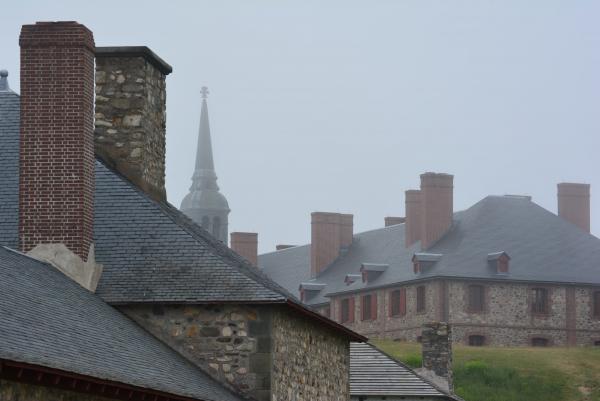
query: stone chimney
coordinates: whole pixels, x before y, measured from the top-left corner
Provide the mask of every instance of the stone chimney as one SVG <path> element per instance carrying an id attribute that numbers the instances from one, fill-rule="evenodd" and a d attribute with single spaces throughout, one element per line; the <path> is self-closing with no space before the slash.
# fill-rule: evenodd
<path id="1" fill-rule="evenodd" d="M 435 322 L 423 325 L 421 336 L 422 340 L 422 368 L 417 370 L 419 374 L 445 390 L 451 393 L 453 392 L 452 355 L 452 341 L 451 328 L 448 323 Z"/>
<path id="2" fill-rule="evenodd" d="M 241 232 L 231 232 L 231 249 L 237 253 L 242 256 L 247 260 L 252 263 L 253 266 L 257 266 L 257 259 L 258 235 L 257 233 Z"/>
<path id="3" fill-rule="evenodd" d="M 453 176 L 448 174 L 436 173 L 429 172 L 421 175 L 421 209 L 422 213 L 421 222 L 421 249 L 427 249 L 442 237 L 448 230 L 451 227 L 453 215 Z"/>
<path id="4" fill-rule="evenodd" d="M 349 214 L 318 212 L 311 213 L 311 277 L 315 277 L 338 258 L 341 252 L 346 249 L 351 245 L 353 236 L 353 215 Z"/>
<path id="5" fill-rule="evenodd" d="M 559 183 L 557 186 L 558 210 L 558 215 L 568 221 L 577 226 L 589 234 L 590 230 L 590 185 L 578 183 Z"/>
<path id="6" fill-rule="evenodd" d="M 405 244 L 407 248 L 421 239 L 422 219 L 421 191 L 417 190 L 407 190 L 405 193 L 405 213 L 406 217 L 405 232 Z"/>
<path id="7" fill-rule="evenodd" d="M 173 69 L 149 49 L 149 47 L 96 47 L 96 94 L 95 151 L 107 164 L 118 171 L 156 200 L 166 201 L 165 179 L 166 90 L 165 85 L 166 77 Z"/>
<path id="8" fill-rule="evenodd" d="M 407 220 L 403 217 L 395 217 L 389 216 L 384 218 L 385 227 L 389 227 L 389 226 L 401 224 L 405 222 Z"/>
<path id="9" fill-rule="evenodd" d="M 22 251 L 51 263 L 73 279 L 90 290 L 94 290 L 102 268 L 94 263 L 93 252 L 94 162 L 93 116 L 94 78 L 94 35 L 83 25 L 70 21 L 66 22 L 40 22 L 22 27 L 19 43 L 21 50 L 21 117 L 20 140 L 19 207 L 19 246 Z"/>

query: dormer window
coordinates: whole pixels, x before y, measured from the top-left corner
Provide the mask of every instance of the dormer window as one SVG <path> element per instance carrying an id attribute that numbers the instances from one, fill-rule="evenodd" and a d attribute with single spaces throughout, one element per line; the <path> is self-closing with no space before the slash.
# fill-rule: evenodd
<path id="1" fill-rule="evenodd" d="M 359 274 L 348 274 L 345 276 L 344 283 L 348 286 L 361 279 L 363 275 Z"/>
<path id="2" fill-rule="evenodd" d="M 436 263 L 442 258 L 443 254 L 425 253 L 415 253 L 412 258 L 413 266 L 413 270 L 415 274 L 419 274 Z"/>
<path id="3" fill-rule="evenodd" d="M 489 253 L 487 259 L 490 266 L 494 269 L 496 274 L 505 275 L 509 274 L 509 265 L 510 257 L 504 250 L 499 252 Z"/>
<path id="4" fill-rule="evenodd" d="M 360 270 L 363 282 L 367 283 L 373 280 L 383 273 L 389 266 L 388 264 L 364 263 L 361 266 Z"/>
<path id="5" fill-rule="evenodd" d="M 306 302 L 314 298 L 321 290 L 325 288 L 326 284 L 322 283 L 312 282 L 306 282 L 300 284 L 299 288 L 300 296 L 302 302 Z"/>

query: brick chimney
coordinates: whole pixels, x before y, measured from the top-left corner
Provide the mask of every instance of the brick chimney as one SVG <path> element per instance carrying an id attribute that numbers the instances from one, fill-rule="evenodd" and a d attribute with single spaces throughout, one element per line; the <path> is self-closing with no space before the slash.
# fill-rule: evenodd
<path id="1" fill-rule="evenodd" d="M 257 259 L 258 235 L 257 233 L 241 232 L 233 232 L 230 234 L 231 242 L 231 249 L 252 263 L 253 266 L 257 266 Z"/>
<path id="2" fill-rule="evenodd" d="M 407 220 L 403 217 L 395 217 L 389 216 L 384 218 L 385 227 L 389 227 L 389 226 L 401 224 L 405 222 Z"/>
<path id="3" fill-rule="evenodd" d="M 353 215 L 349 214 L 318 212 L 311 213 L 311 277 L 315 277 L 328 266 L 337 259 L 342 251 L 351 245 L 353 236 Z"/>
<path id="4" fill-rule="evenodd" d="M 442 237 L 447 231 L 451 227 L 453 215 L 453 176 L 448 174 L 427 172 L 421 175 L 421 203 L 422 207 L 421 249 L 427 249 Z"/>
<path id="5" fill-rule="evenodd" d="M 417 190 L 407 190 L 405 193 L 405 213 L 406 217 L 405 232 L 405 244 L 407 248 L 421 239 L 422 219 L 421 191 Z"/>
<path id="6" fill-rule="evenodd" d="M 20 249 L 26 252 L 40 244 L 63 244 L 82 259 L 86 260 L 93 239 L 94 153 L 93 124 L 94 70 L 94 41 L 92 32 L 82 25 L 75 22 L 39 22 L 22 27 L 19 42 L 21 50 L 21 118 L 20 141 L 19 206 L 19 233 Z"/>
<path id="7" fill-rule="evenodd" d="M 443 389 L 453 393 L 452 352 L 452 339 L 451 328 L 448 323 L 438 322 L 424 324 L 421 335 L 422 341 L 422 368 L 417 370 L 417 373 L 433 382 Z"/>
<path id="8" fill-rule="evenodd" d="M 578 183 L 559 183 L 557 186 L 558 210 L 558 215 L 568 221 L 577 226 L 589 234 L 590 230 L 590 185 Z"/>
<path id="9" fill-rule="evenodd" d="M 166 93 L 166 76 L 172 72 L 172 68 L 148 48 L 142 47 L 96 47 L 96 95 L 95 148 L 96 154 L 156 200 L 166 201 L 165 178 Z"/>

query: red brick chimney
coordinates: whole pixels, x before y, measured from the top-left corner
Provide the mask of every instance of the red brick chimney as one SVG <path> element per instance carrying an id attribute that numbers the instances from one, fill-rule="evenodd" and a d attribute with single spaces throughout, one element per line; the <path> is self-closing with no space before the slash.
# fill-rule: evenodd
<path id="1" fill-rule="evenodd" d="M 311 277 L 315 277 L 323 270 L 337 259 L 343 249 L 351 246 L 353 235 L 353 215 L 349 214 L 330 213 L 322 212 L 313 212 L 311 215 Z"/>
<path id="2" fill-rule="evenodd" d="M 403 217 L 397 217 L 389 216 L 384 218 L 385 227 L 389 227 L 389 226 L 401 224 L 405 222 L 407 220 Z"/>
<path id="3" fill-rule="evenodd" d="M 448 174 L 427 172 L 421 175 L 421 200 L 422 208 L 421 249 L 427 249 L 443 236 L 450 227 L 452 223 L 453 211 L 453 176 Z"/>
<path id="4" fill-rule="evenodd" d="M 94 151 L 94 41 L 92 32 L 82 25 L 75 22 L 39 22 L 32 25 L 23 25 L 19 42 L 21 50 L 21 116 L 19 194 L 19 233 L 20 249 L 26 252 L 40 244 L 62 244 L 86 261 L 93 238 Z"/>
<path id="5" fill-rule="evenodd" d="M 417 190 L 407 190 L 405 193 L 405 213 L 406 217 L 405 232 L 405 244 L 407 248 L 421 239 L 422 219 L 421 191 Z"/>
<path id="6" fill-rule="evenodd" d="M 586 232 L 590 233 L 590 185 L 578 183 L 559 183 L 557 186 L 558 210 L 558 215 L 564 219 L 579 227 Z"/>
<path id="7" fill-rule="evenodd" d="M 243 232 L 232 232 L 230 235 L 231 245 L 231 249 L 252 263 L 253 267 L 257 265 L 257 259 L 258 235 L 257 233 Z"/>

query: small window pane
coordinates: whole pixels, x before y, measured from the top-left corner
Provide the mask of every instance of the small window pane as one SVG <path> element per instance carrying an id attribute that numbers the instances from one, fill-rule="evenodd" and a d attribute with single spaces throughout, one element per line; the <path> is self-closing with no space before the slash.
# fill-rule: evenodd
<path id="1" fill-rule="evenodd" d="M 548 309 L 548 294 L 547 289 L 543 288 L 532 288 L 532 312 L 534 313 L 543 314 L 547 313 Z"/>
<path id="2" fill-rule="evenodd" d="M 349 321 L 349 299 L 343 299 L 341 302 L 341 323 L 345 323 Z"/>
<path id="3" fill-rule="evenodd" d="M 366 295 L 362 297 L 362 320 L 369 320 L 372 318 L 371 313 L 372 308 L 371 304 L 372 302 L 371 295 Z"/>

